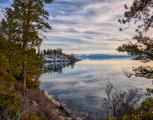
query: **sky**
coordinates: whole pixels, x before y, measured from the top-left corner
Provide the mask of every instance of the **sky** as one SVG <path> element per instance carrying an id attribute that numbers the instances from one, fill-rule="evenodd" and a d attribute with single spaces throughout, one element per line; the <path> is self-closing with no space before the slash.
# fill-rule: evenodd
<path id="1" fill-rule="evenodd" d="M 52 30 L 48 31 L 47 33 L 43 33 L 46 37 L 43 41 L 41 48 L 41 49 L 45 49 L 49 48 L 54 49 L 58 48 L 62 48 L 65 52 L 69 53 L 80 54 L 90 54 L 94 53 L 101 54 L 99 53 L 110 54 L 119 54 L 116 50 L 117 47 L 122 44 L 127 42 L 131 39 L 134 34 L 134 31 L 132 26 L 128 29 L 122 32 L 118 31 L 120 27 L 127 27 L 118 23 L 118 18 L 123 18 L 124 10 L 124 4 L 131 5 L 131 4 L 133 0 L 53 0 L 55 1 L 51 4 L 53 5 L 46 5 L 45 8 L 49 11 L 50 15 L 49 18 L 49 22 L 52 27 Z M 6 7 L 10 7 L 11 0 L 0 0 L 0 9 L 2 10 Z M 2 14 L 1 12 L 0 17 L 1 18 L 2 18 Z"/>

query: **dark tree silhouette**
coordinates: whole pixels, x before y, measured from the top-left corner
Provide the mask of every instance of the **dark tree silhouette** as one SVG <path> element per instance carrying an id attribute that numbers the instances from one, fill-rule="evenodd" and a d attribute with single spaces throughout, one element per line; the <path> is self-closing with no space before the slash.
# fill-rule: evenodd
<path id="1" fill-rule="evenodd" d="M 130 42 L 126 44 L 124 44 L 116 49 L 120 52 L 126 52 L 131 55 L 135 55 L 134 59 L 143 61 L 144 63 L 149 62 L 153 60 L 153 38 L 152 38 L 146 34 L 149 31 L 153 28 L 153 13 L 152 15 L 153 7 L 153 0 L 134 0 L 133 4 L 129 7 L 126 5 L 125 4 L 125 9 L 124 18 L 119 20 L 120 23 L 123 24 L 129 24 L 133 22 L 137 25 L 136 31 L 136 35 L 132 38 L 137 42 Z M 134 73 L 128 74 L 129 78 L 132 75 L 143 77 L 151 79 L 153 78 L 153 70 L 150 65 L 145 67 L 141 66 L 137 68 L 135 68 L 133 69 Z M 124 28 L 120 28 L 120 30 L 124 30 Z"/>

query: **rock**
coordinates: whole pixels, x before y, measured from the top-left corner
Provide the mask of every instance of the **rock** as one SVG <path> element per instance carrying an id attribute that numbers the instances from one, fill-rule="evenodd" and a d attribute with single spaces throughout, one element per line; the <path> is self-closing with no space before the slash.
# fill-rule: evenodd
<path id="1" fill-rule="evenodd" d="M 65 120 L 63 116 L 59 116 L 58 119 L 59 120 Z"/>
<path id="2" fill-rule="evenodd" d="M 65 105 L 61 103 L 57 100 L 55 99 L 57 98 L 52 97 L 54 96 L 49 95 L 47 90 L 43 90 L 45 91 L 42 91 L 45 98 L 50 101 L 59 108 L 56 109 L 56 112 L 62 111 L 65 115 L 66 116 L 68 117 L 67 120 L 80 120 L 82 119 L 78 117 L 74 117 L 70 110 L 69 109 L 68 110 L 66 106 L 65 108 Z M 58 116 L 58 120 L 64 120 L 66 119 L 62 116 Z"/>
<path id="3" fill-rule="evenodd" d="M 57 109 L 54 111 L 59 112 L 59 110 Z"/>
<path id="4" fill-rule="evenodd" d="M 67 120 L 72 120 L 72 118 L 68 117 Z"/>
<path id="5" fill-rule="evenodd" d="M 81 118 L 77 117 L 76 116 L 76 120 L 83 120 Z"/>
<path id="6" fill-rule="evenodd" d="M 60 102 L 56 101 L 53 96 L 49 95 L 48 96 L 48 91 L 46 90 L 44 90 L 43 93 L 46 99 L 47 99 L 53 102 L 53 104 L 54 104 L 59 107 L 60 106 Z"/>
<path id="7" fill-rule="evenodd" d="M 79 117 L 73 116 L 69 117 L 68 116 L 67 120 L 83 120 Z"/>
<path id="8" fill-rule="evenodd" d="M 53 97 L 52 101 L 56 106 L 60 107 L 61 106 L 60 102 L 56 101 Z"/>
<path id="9" fill-rule="evenodd" d="M 52 99 L 54 98 L 50 95 L 49 95 L 47 90 L 44 90 L 43 93 L 45 97 L 51 100 Z"/>
<path id="10" fill-rule="evenodd" d="M 66 115 L 71 116 L 72 114 L 70 110 L 66 108 L 62 103 L 59 108 L 59 109 L 65 113 Z"/>
<path id="11" fill-rule="evenodd" d="M 34 106 L 38 106 L 37 102 L 36 101 L 32 101 L 32 102 Z"/>

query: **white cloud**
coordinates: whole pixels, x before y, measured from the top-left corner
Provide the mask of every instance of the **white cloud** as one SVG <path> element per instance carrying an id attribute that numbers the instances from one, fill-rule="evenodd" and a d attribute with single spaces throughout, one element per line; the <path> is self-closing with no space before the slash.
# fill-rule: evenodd
<path id="1" fill-rule="evenodd" d="M 78 0 L 76 1 L 72 0 L 55 0 L 50 8 L 49 4 L 45 7 L 49 10 L 50 14 L 49 21 L 53 28 L 53 30 L 45 34 L 47 38 L 43 43 L 42 47 L 44 48 L 44 46 L 51 47 L 58 48 L 56 47 L 62 48 L 65 50 L 67 50 L 75 52 L 82 52 L 86 51 L 91 52 L 93 51 L 98 53 L 103 51 L 114 52 L 117 46 L 127 40 L 131 38 L 131 37 L 134 33 L 133 29 L 131 28 L 123 32 L 119 32 L 119 28 L 121 25 L 117 22 L 120 17 L 123 17 L 124 9 L 124 4 L 131 4 L 133 0 Z M 9 5 L 5 3 L 5 6 Z"/>

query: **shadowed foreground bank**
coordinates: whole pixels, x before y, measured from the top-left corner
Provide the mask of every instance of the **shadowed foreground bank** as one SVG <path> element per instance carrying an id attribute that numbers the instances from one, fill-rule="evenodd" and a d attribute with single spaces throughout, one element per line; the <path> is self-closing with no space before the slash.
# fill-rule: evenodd
<path id="1" fill-rule="evenodd" d="M 23 119 L 24 120 L 26 116 L 28 120 L 29 115 L 32 115 L 38 119 L 43 120 L 43 119 L 46 120 L 81 120 L 81 119 L 76 117 L 61 103 L 54 97 L 50 95 L 49 96 L 47 90 L 41 91 L 38 89 L 27 89 L 26 92 L 26 96 L 23 96 L 22 92 L 20 90 L 22 89 L 22 85 L 20 84 L 19 86 L 19 83 L 16 87 L 18 93 L 22 99 L 24 110 L 21 114 L 21 120 Z"/>

